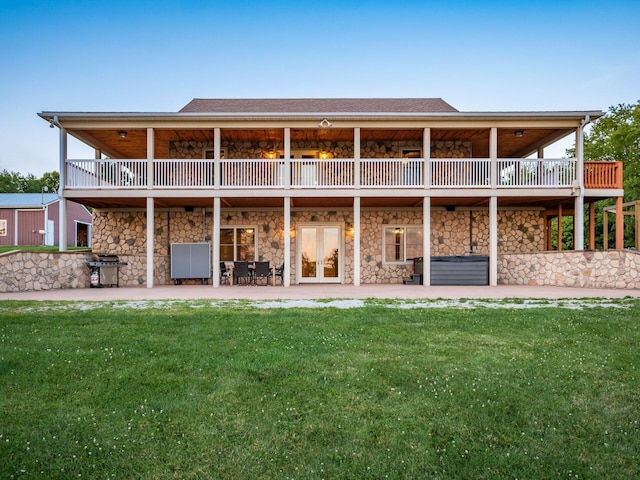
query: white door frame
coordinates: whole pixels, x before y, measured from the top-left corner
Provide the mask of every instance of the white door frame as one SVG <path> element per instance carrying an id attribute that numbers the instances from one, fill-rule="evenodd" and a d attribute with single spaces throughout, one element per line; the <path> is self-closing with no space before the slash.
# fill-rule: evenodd
<path id="1" fill-rule="evenodd" d="M 344 236 L 345 227 L 344 223 L 336 222 L 313 222 L 309 223 L 298 223 L 296 226 L 296 283 L 344 283 L 344 273 L 345 263 L 344 259 L 345 251 L 345 234 Z M 338 228 L 338 243 L 339 247 L 338 258 L 338 276 L 335 278 L 324 278 L 323 274 L 318 275 L 319 268 L 315 278 L 302 278 L 302 236 L 301 232 L 302 228 L 315 228 L 317 237 L 320 241 L 318 248 L 320 248 L 322 240 L 319 232 L 323 231 L 325 227 Z"/>

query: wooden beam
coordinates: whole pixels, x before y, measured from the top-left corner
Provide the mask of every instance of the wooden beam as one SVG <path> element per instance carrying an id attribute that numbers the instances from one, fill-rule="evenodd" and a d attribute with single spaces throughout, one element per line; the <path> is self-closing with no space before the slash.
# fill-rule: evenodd
<path id="1" fill-rule="evenodd" d="M 616 231 L 615 247 L 618 251 L 624 248 L 624 220 L 622 202 L 623 204 L 623 197 L 617 197 L 616 200 L 616 221 L 615 219 Z"/>
<path id="2" fill-rule="evenodd" d="M 561 202 L 558 206 L 558 215 L 557 236 L 557 249 L 558 251 L 562 251 L 562 221 L 563 215 L 562 206 Z"/>
<path id="3" fill-rule="evenodd" d="M 640 200 L 635 202 L 635 246 L 636 250 L 640 250 Z"/>
<path id="4" fill-rule="evenodd" d="M 595 250 L 595 202 L 589 202 L 589 217 L 588 250 Z"/>
<path id="5" fill-rule="evenodd" d="M 608 250 L 608 211 L 605 209 L 603 212 L 603 248 L 604 250 Z"/>

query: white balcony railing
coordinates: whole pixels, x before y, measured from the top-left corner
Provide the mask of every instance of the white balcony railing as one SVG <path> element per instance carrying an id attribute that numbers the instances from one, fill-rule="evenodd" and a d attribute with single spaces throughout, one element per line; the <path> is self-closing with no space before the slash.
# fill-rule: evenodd
<path id="1" fill-rule="evenodd" d="M 192 160 L 164 160 L 154 160 L 154 186 L 160 188 L 185 188 L 186 185 L 190 188 L 214 188 L 214 172 L 215 164 L 213 160 L 200 159 Z"/>
<path id="2" fill-rule="evenodd" d="M 271 188 L 284 186 L 284 160 L 244 159 L 226 159 L 220 161 L 221 175 L 221 188 Z"/>
<path id="3" fill-rule="evenodd" d="M 115 188 L 119 189 L 140 188 L 147 186 L 147 160 L 123 160 L 98 159 L 94 160 L 67 160 L 66 179 L 65 184 L 66 188 Z"/>
<path id="4" fill-rule="evenodd" d="M 516 159 L 499 159 L 497 163 L 498 176 L 497 183 L 498 187 L 502 188 L 559 187 L 571 187 L 576 177 L 576 159 Z"/>
<path id="5" fill-rule="evenodd" d="M 576 178 L 576 159 L 498 159 L 495 165 L 495 182 L 491 181 L 492 164 L 489 158 L 465 159 L 412 159 L 389 158 L 385 159 L 359 159 L 359 184 L 355 173 L 356 159 L 224 159 L 218 162 L 207 159 L 179 160 L 174 159 L 136 160 L 66 160 L 65 188 L 118 189 L 152 188 L 165 189 L 251 189 L 292 188 L 426 188 L 435 189 L 457 189 L 490 188 L 494 185 L 498 188 L 571 188 Z M 152 169 L 153 179 L 148 178 L 148 167 Z M 425 165 L 430 167 L 425 175 Z"/>
<path id="6" fill-rule="evenodd" d="M 314 188 L 321 188 L 354 187 L 354 159 L 291 159 L 291 187 Z"/>
<path id="7" fill-rule="evenodd" d="M 363 159 L 360 161 L 361 169 L 360 178 L 361 186 L 367 188 L 390 188 L 407 187 L 420 188 L 424 187 L 423 178 L 423 173 L 424 159 L 395 159 Z"/>
<path id="8" fill-rule="evenodd" d="M 432 188 L 489 188 L 491 183 L 490 180 L 490 171 L 491 163 L 490 159 L 431 159 L 431 184 Z"/>

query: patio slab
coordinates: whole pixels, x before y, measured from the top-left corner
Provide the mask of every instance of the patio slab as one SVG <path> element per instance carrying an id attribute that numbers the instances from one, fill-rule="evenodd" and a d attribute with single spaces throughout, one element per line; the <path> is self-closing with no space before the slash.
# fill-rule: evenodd
<path id="1" fill-rule="evenodd" d="M 553 299 L 566 298 L 611 298 L 640 297 L 640 290 L 605 289 L 538 286 L 501 285 L 496 287 L 480 286 L 434 286 L 428 287 L 416 285 L 362 285 L 358 287 L 352 285 L 322 284 L 307 284 L 288 287 L 276 286 L 223 286 L 216 288 L 210 285 L 175 285 L 159 286 L 149 289 L 145 287 L 92 288 L 6 293 L 0 293 L 0 300 L 110 301 L 145 300 L 241 299 L 252 300 L 303 300 L 341 298 L 356 299 L 376 298 L 387 299 L 486 299 L 527 298 Z"/>

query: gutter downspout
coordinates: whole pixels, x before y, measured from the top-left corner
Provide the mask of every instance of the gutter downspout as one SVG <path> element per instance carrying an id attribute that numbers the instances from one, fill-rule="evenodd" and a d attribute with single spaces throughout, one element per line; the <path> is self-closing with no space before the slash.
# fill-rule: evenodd
<path id="1" fill-rule="evenodd" d="M 584 251 L 584 160 L 584 128 L 590 121 L 590 116 L 586 115 L 584 119 L 580 121 L 580 125 L 577 130 L 576 147 L 576 178 L 578 190 L 574 205 L 574 251 Z"/>
<path id="2" fill-rule="evenodd" d="M 581 195 L 584 196 L 584 127 L 591 123 L 590 115 L 586 115 L 586 117 L 581 121 L 580 130 L 580 148 L 579 153 L 580 157 L 579 159 L 580 168 L 582 175 L 580 175 L 578 179 L 580 191 Z"/>
<path id="3" fill-rule="evenodd" d="M 58 126 L 60 131 L 59 150 L 59 181 L 60 181 L 58 193 L 59 201 L 59 222 L 58 243 L 59 251 L 67 251 L 67 209 L 66 200 L 64 197 L 64 189 L 66 182 L 66 170 L 67 144 L 67 136 L 66 131 L 60 123 L 57 115 L 49 122 L 53 125 Z"/>

